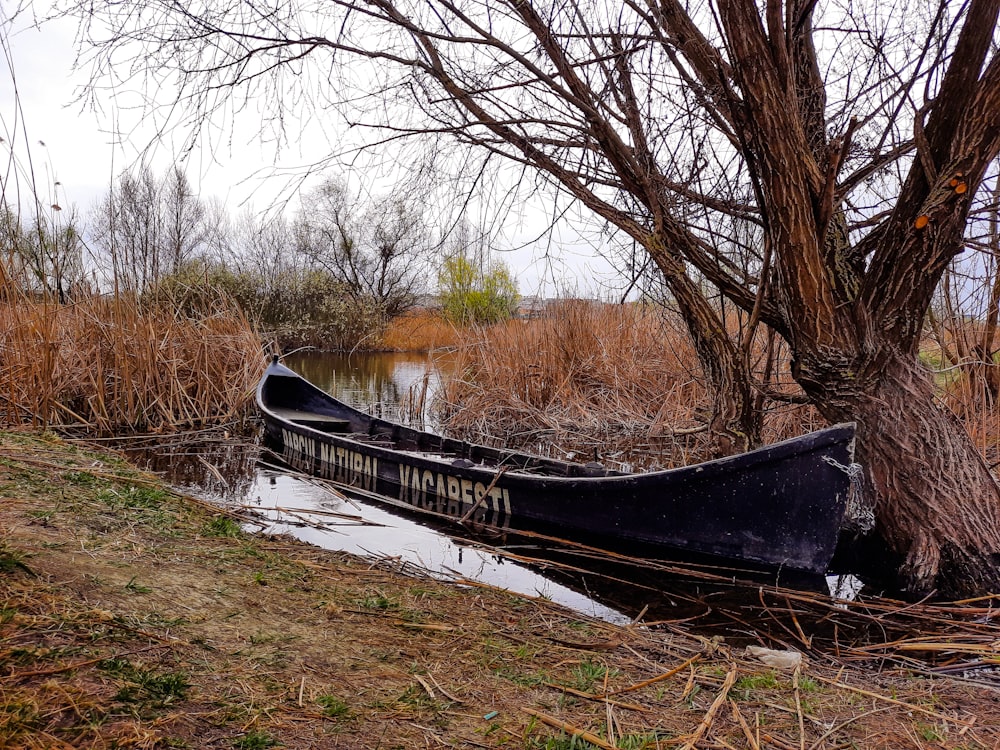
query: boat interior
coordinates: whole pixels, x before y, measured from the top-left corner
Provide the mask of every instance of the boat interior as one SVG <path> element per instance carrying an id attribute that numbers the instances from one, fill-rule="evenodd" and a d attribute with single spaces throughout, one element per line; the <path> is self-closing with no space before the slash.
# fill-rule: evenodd
<path id="1" fill-rule="evenodd" d="M 361 443 L 421 457 L 446 461 L 455 466 L 478 466 L 494 470 L 503 469 L 545 476 L 574 477 L 596 477 L 621 476 L 625 473 L 608 469 L 598 462 L 580 463 L 532 455 L 475 444 L 422 431 L 366 414 L 336 400 L 324 393 L 303 393 L 298 389 L 275 389 L 266 389 L 264 394 L 267 408 L 282 420 Z"/>

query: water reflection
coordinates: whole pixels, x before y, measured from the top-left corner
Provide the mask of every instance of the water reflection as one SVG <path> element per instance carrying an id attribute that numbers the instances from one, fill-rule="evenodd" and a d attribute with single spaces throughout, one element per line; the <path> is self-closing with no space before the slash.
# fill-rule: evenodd
<path id="1" fill-rule="evenodd" d="M 170 484 L 195 497 L 225 506 L 252 510 L 261 522 L 255 527 L 268 533 L 287 534 L 321 547 L 376 558 L 393 559 L 443 577 L 474 580 L 530 596 L 542 596 L 586 614 L 615 622 L 627 622 L 628 616 L 511 559 L 500 551 L 492 552 L 473 541 L 456 539 L 416 518 L 388 510 L 377 503 L 335 495 L 309 478 L 295 476 L 272 467 L 275 459 L 252 437 L 241 439 L 209 433 L 190 433 L 179 436 L 130 441 L 123 449 L 134 462 L 159 474 Z M 282 360 L 287 366 L 344 401 L 385 418 L 435 428 L 426 417 L 433 394 L 440 385 L 444 364 L 423 354 L 339 354 L 299 352 Z"/>
<path id="2" fill-rule="evenodd" d="M 418 353 L 365 353 L 345 354 L 302 351 L 283 359 L 284 364 L 321 388 L 356 407 L 380 417 L 411 424 L 422 429 L 433 429 L 437 427 L 428 416 L 431 400 L 440 387 L 442 378 L 449 375 L 447 358 L 431 359 L 429 355 Z"/>
<path id="3" fill-rule="evenodd" d="M 371 557 L 394 560 L 444 577 L 479 581 L 530 596 L 541 596 L 592 616 L 618 623 L 629 621 L 625 615 L 571 588 L 512 561 L 502 554 L 465 544 L 438 530 L 359 498 L 347 499 L 305 479 L 264 470 L 253 488 L 249 503 L 263 516 L 262 529 L 268 533 L 287 534 L 321 547 Z"/>

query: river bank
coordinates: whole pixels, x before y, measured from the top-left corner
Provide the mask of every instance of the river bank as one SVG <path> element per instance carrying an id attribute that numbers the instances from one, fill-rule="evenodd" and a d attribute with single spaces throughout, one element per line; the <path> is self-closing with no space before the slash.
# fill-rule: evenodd
<path id="1" fill-rule="evenodd" d="M 506 748 L 646 748 L 992 748 L 1000 746 L 1000 691 L 953 677 L 930 677 L 918 667 L 845 653 L 810 653 L 798 670 L 773 667 L 723 639 L 701 637 L 679 625 L 619 627 L 547 603 L 486 587 L 437 581 L 408 567 L 321 550 L 286 538 L 248 535 L 224 512 L 170 491 L 155 477 L 138 471 L 114 454 L 100 453 L 38 433 L 3 433 L 0 441 L 0 747 L 381 748 L 467 747 Z M 996 659 L 998 634 L 975 645 L 980 657 Z"/>

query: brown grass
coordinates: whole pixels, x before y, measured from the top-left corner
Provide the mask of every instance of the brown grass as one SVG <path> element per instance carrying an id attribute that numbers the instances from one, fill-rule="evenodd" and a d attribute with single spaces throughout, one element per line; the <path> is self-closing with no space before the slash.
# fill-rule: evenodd
<path id="1" fill-rule="evenodd" d="M 179 316 L 162 306 L 144 307 L 132 299 L 91 296 L 69 305 L 9 296 L 0 305 L 0 425 L 81 426 L 103 435 L 127 431 L 166 431 L 229 421 L 243 416 L 251 405 L 252 390 L 262 366 L 259 339 L 249 323 L 234 307 L 220 303 L 216 309 L 198 319 Z"/>
<path id="2" fill-rule="evenodd" d="M 458 350 L 455 371 L 463 374 L 448 383 L 438 402 L 439 413 L 447 429 L 472 439 L 505 443 L 552 442 L 566 451 L 580 450 L 579 446 L 600 446 L 602 461 L 619 457 L 649 465 L 671 467 L 701 460 L 705 455 L 703 428 L 710 404 L 694 350 L 677 320 L 659 309 L 634 305 L 612 305 L 568 300 L 557 305 L 545 317 L 527 322 L 519 320 L 477 331 Z M 821 424 L 812 409 L 774 406 L 767 415 L 765 432 L 768 442 L 800 433 Z M 786 363 L 779 362 L 777 371 L 784 390 L 792 391 Z"/>
<path id="3" fill-rule="evenodd" d="M 974 350 L 975 344 L 983 339 L 983 325 L 975 321 L 937 321 L 931 336 L 926 337 L 921 344 L 921 357 L 936 385 L 941 402 L 959 417 L 974 442 L 991 466 L 996 467 L 1000 462 L 1000 367 L 994 354 L 992 364 L 983 361 Z"/>
<path id="4" fill-rule="evenodd" d="M 393 319 L 382 337 L 379 348 L 386 351 L 405 352 L 428 352 L 433 350 L 455 346 L 463 336 L 462 331 L 444 318 L 439 312 L 428 310 L 420 310 Z"/>
<path id="5" fill-rule="evenodd" d="M 826 602 L 826 618 L 871 621 L 875 643 L 853 644 L 842 629 L 836 649 L 825 650 L 813 635 L 830 627 L 802 616 L 811 604 L 801 596 L 782 602 L 779 590 L 759 612 L 730 608 L 750 640 L 775 649 L 795 648 L 807 657 L 798 672 L 768 666 L 728 639 L 704 637 L 675 622 L 629 628 L 610 625 L 548 603 L 473 584 L 460 585 L 403 574 L 395 561 L 376 563 L 282 539 L 250 536 L 224 524 L 208 507 L 171 493 L 113 456 L 76 448 L 49 437 L 0 434 L 0 704 L 0 746 L 21 748 L 106 747 L 167 748 L 390 748 L 465 747 L 533 750 L 583 748 L 582 736 L 611 748 L 762 748 L 828 750 L 843 748 L 995 748 L 1000 740 L 1000 712 L 985 671 L 995 660 L 992 599 L 976 603 L 962 626 L 958 609 L 886 602 L 883 608 Z M 923 612 L 925 637 L 900 640 L 892 623 Z M 966 682 L 935 671 L 941 664 L 966 671 L 972 662 L 980 679 Z M 753 618 L 781 623 L 774 638 L 753 634 Z"/>

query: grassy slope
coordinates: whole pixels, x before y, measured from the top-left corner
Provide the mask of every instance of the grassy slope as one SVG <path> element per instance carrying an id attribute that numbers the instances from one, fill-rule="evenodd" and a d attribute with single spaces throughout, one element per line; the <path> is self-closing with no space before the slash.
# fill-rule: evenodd
<path id="1" fill-rule="evenodd" d="M 385 748 L 466 747 L 551 748 L 590 747 L 551 725 L 555 719 L 622 748 L 698 746 L 804 748 L 997 747 L 1000 742 L 998 694 L 948 679 L 931 680 L 901 671 L 868 672 L 815 656 L 799 675 L 769 668 L 722 644 L 672 628 L 651 631 L 594 622 L 548 604 L 485 588 L 463 587 L 405 575 L 389 568 L 282 539 L 246 536 L 227 518 L 171 492 L 112 456 L 94 454 L 47 436 L 0 433 L 0 747 Z M 652 682 L 614 697 L 615 703 L 581 697 L 638 685 Z M 833 678 L 869 692 L 831 686 Z"/>

